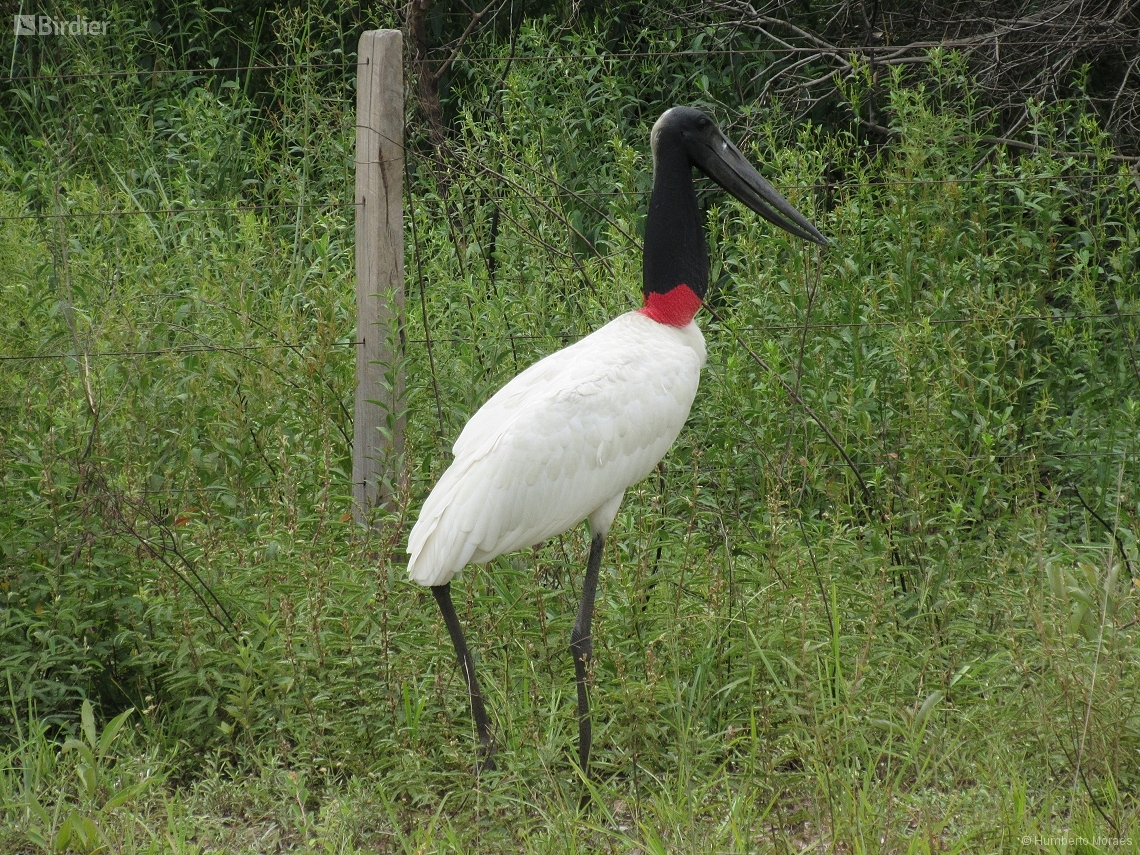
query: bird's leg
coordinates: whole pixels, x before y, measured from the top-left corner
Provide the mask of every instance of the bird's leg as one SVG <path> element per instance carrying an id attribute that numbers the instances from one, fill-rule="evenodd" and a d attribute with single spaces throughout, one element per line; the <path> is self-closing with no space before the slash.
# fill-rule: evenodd
<path id="1" fill-rule="evenodd" d="M 587 690 L 587 677 L 592 651 L 592 638 L 591 629 L 593 610 L 605 538 L 605 534 L 596 534 L 592 537 L 587 570 L 583 585 L 581 600 L 576 620 L 571 633 L 571 651 L 574 657 L 577 687 L 579 731 L 579 763 L 583 773 L 588 779 L 588 770 L 592 731 Z"/>
<path id="2" fill-rule="evenodd" d="M 494 770 L 493 756 L 497 749 L 490 727 L 490 722 L 478 684 L 471 655 L 467 647 L 461 627 L 453 605 L 450 593 L 450 582 L 430 588 L 440 608 L 457 656 L 460 668 L 464 675 L 481 746 L 475 773 L 486 770 Z"/>

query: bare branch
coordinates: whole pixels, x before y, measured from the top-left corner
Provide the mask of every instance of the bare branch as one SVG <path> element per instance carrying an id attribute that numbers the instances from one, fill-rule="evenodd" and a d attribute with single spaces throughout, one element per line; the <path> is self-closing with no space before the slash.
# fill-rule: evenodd
<path id="1" fill-rule="evenodd" d="M 999 137 L 1011 137 L 1029 102 L 1081 95 L 1074 87 L 1076 70 L 1086 67 L 1093 69 L 1096 90 L 1088 100 L 1119 145 L 1133 154 L 1140 145 L 1140 76 L 1135 72 L 1140 61 L 1140 19 L 1137 0 L 1109 0 L 1098 5 L 1081 0 L 1047 0 L 1042 6 L 1022 0 L 985 0 L 967 5 L 961 0 L 944 0 L 936 5 L 885 9 L 877 3 L 870 11 L 850 0 L 834 0 L 813 10 L 822 25 L 806 26 L 803 8 L 790 0 L 778 0 L 758 7 L 745 0 L 714 0 L 677 11 L 674 16 L 691 28 L 695 22 L 712 26 L 730 42 L 734 34 L 751 32 L 785 54 L 753 77 L 764 79 L 761 100 L 780 95 L 797 115 L 804 115 L 823 99 L 840 95 L 834 76 L 865 62 L 874 72 L 883 67 L 924 64 L 931 49 L 955 50 L 964 56 L 985 101 L 997 110 L 989 115 L 1005 123 Z M 877 124 L 873 108 L 860 120 Z M 873 84 L 868 103 L 875 101 Z"/>

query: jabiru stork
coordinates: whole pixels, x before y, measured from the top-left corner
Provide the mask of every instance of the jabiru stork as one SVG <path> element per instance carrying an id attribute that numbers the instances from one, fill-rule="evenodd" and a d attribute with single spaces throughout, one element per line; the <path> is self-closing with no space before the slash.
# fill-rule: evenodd
<path id="1" fill-rule="evenodd" d="M 709 270 L 707 248 L 692 178 L 694 166 L 766 220 L 800 238 L 827 246 L 825 237 L 757 172 L 712 120 L 697 109 L 676 106 L 662 114 L 652 128 L 653 184 L 644 237 L 643 308 L 621 315 L 580 341 L 547 356 L 517 375 L 489 399 L 467 423 L 453 446 L 454 459 L 426 500 L 408 541 L 410 579 L 431 589 L 444 618 L 466 684 L 481 746 L 475 769 L 492 768 L 496 744 L 471 657 L 450 596 L 450 581 L 467 563 L 485 563 L 502 554 L 538 544 L 587 520 L 591 537 L 588 562 L 570 645 L 576 672 L 580 768 L 587 777 L 592 737 L 586 678 L 592 654 L 592 614 L 605 539 L 627 488 L 646 477 L 670 448 L 689 414 L 706 356 L 705 340 L 693 320 L 706 294 Z"/>

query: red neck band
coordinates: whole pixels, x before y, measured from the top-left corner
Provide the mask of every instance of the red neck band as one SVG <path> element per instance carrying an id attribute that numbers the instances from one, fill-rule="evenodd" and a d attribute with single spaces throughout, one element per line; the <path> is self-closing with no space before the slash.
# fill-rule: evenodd
<path id="1" fill-rule="evenodd" d="M 651 292 L 646 295 L 644 308 L 637 310 L 658 323 L 679 327 L 685 326 L 692 321 L 701 304 L 701 300 L 686 284 L 679 284 L 665 294 Z"/>

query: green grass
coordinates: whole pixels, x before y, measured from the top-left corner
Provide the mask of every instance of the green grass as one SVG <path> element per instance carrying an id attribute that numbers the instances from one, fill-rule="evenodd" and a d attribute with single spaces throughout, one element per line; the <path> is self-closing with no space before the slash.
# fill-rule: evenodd
<path id="1" fill-rule="evenodd" d="M 94 78 L 24 84 L 0 129 L 0 217 L 0 306 L 0 356 L 50 356 L 0 362 L 0 688 L 0 850 L 18 852 L 1140 852 L 1140 656 L 1136 650 L 1140 295 L 1139 188 L 1081 104 L 1041 105 L 1027 134 L 1038 150 L 990 149 L 987 121 L 954 57 L 935 53 L 925 68 L 880 83 L 880 116 L 896 133 L 876 149 L 852 127 L 796 126 L 745 86 L 749 60 L 677 55 L 663 61 L 567 59 L 515 64 L 458 62 L 451 86 L 455 134 L 445 158 L 433 161 L 412 121 L 407 200 L 407 489 L 369 532 L 348 522 L 354 342 L 351 74 L 342 19 L 314 11 L 273 17 L 282 69 L 260 91 L 224 77 Z M 701 102 L 787 195 L 836 240 L 830 251 L 808 250 L 718 194 L 706 196 L 714 285 L 703 323 L 710 359 L 689 424 L 657 473 L 629 491 L 608 542 L 595 620 L 593 806 L 580 812 L 573 671 L 568 645 L 587 550 L 582 529 L 468 572 L 454 591 L 501 742 L 499 771 L 474 778 L 475 732 L 449 641 L 430 595 L 403 578 L 406 535 L 464 420 L 515 371 L 634 305 L 641 274 L 636 240 L 650 178 L 647 130 L 663 106 Z M 111 43 L 60 43 L 64 67 L 121 68 L 154 47 L 133 29 Z M 534 22 L 518 33 L 518 53 L 599 53 L 601 38 Z M 856 462 L 858 477 L 783 384 L 796 390 Z M 675 36 L 645 33 L 632 49 L 677 50 Z M 505 58 L 507 46 L 487 41 L 472 50 Z M 861 77 L 845 82 L 853 104 L 866 94 Z"/>

